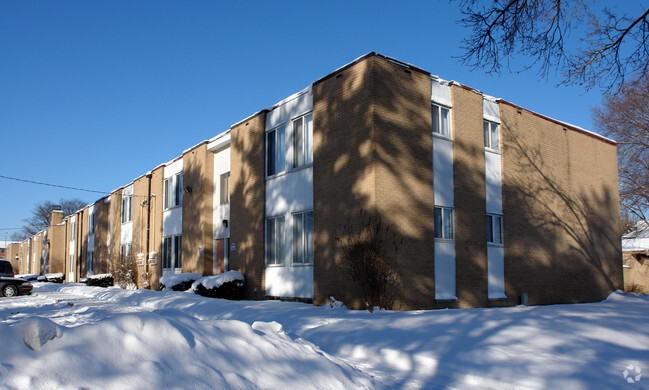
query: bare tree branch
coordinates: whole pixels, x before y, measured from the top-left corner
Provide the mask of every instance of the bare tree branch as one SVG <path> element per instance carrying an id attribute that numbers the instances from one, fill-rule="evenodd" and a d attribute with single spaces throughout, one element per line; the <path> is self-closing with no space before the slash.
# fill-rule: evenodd
<path id="1" fill-rule="evenodd" d="M 499 73 L 505 60 L 510 71 L 509 60 L 515 56 L 528 57 L 530 63 L 515 71 L 528 70 L 537 66 L 540 77 L 546 78 L 554 71 L 563 74 L 563 83 L 580 85 L 587 89 L 597 86 L 609 90 L 620 88 L 629 78 L 637 79 L 638 75 L 647 75 L 649 68 L 649 8 L 634 17 L 616 14 L 611 8 L 594 9 L 595 4 L 579 0 L 569 2 L 557 0 L 458 0 L 463 17 L 458 22 L 471 30 L 470 35 L 462 41 L 463 54 L 460 58 L 461 62 L 473 69 L 484 68 L 489 73 Z M 572 40 L 573 27 L 588 24 L 585 34 Z M 578 44 L 583 48 L 573 49 Z"/>

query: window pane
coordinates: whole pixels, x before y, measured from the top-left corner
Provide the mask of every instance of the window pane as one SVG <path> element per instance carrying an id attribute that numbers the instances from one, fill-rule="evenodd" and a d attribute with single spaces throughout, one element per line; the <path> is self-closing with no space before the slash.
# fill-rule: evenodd
<path id="1" fill-rule="evenodd" d="M 182 236 L 176 236 L 175 239 L 175 268 L 182 268 Z"/>
<path id="2" fill-rule="evenodd" d="M 292 255 L 293 259 L 293 263 L 303 263 L 304 259 L 303 257 L 304 253 L 302 221 L 302 214 L 293 214 L 293 239 L 292 248 L 293 250 Z"/>
<path id="3" fill-rule="evenodd" d="M 441 134 L 445 136 L 450 136 L 449 127 L 449 110 L 445 108 L 441 107 L 440 106 L 441 116 Z"/>
<path id="4" fill-rule="evenodd" d="M 268 219 L 266 225 L 266 258 L 268 264 L 275 264 L 275 256 L 274 258 L 275 250 L 275 223 L 274 219 Z"/>
<path id="5" fill-rule="evenodd" d="M 444 238 L 449 239 L 454 239 L 453 224 L 453 210 L 451 209 L 443 209 L 444 237 Z"/>
<path id="6" fill-rule="evenodd" d="M 306 137 L 305 141 L 306 159 L 306 163 L 308 164 L 313 162 L 313 125 L 312 114 L 305 115 L 306 127 L 306 131 L 305 133 Z"/>
<path id="7" fill-rule="evenodd" d="M 498 125 L 493 123 L 491 125 L 491 147 L 494 149 L 499 149 L 499 138 Z"/>
<path id="8" fill-rule="evenodd" d="M 305 263 L 313 263 L 314 255 L 314 227 L 313 212 L 308 212 L 304 214 L 304 234 L 305 252 Z"/>
<path id="9" fill-rule="evenodd" d="M 487 242 L 493 242 L 493 219 L 491 215 L 487 215 L 486 219 L 487 237 Z"/>
<path id="10" fill-rule="evenodd" d="M 277 252 L 275 256 L 276 258 L 276 264 L 283 264 L 285 257 L 285 224 L 284 217 L 276 217 L 277 241 Z"/>
<path id="11" fill-rule="evenodd" d="M 432 108 L 432 114 L 433 132 L 440 134 L 441 134 L 441 131 L 439 123 L 439 106 L 433 105 Z"/>
<path id="12" fill-rule="evenodd" d="M 434 237 L 437 238 L 442 238 L 442 221 L 441 208 L 434 208 Z"/>
<path id="13" fill-rule="evenodd" d="M 230 203 L 229 194 L 229 171 L 228 173 L 222 174 L 220 178 L 220 203 L 222 204 L 226 204 Z"/>
<path id="14" fill-rule="evenodd" d="M 164 182 L 164 209 L 168 209 L 169 207 L 169 179 L 165 179 Z"/>
<path id="15" fill-rule="evenodd" d="M 183 178 L 182 173 L 180 173 L 176 175 L 175 186 L 175 193 L 174 206 L 178 206 L 182 204 L 182 198 Z"/>
<path id="16" fill-rule="evenodd" d="M 489 134 L 490 136 L 489 124 L 490 123 L 485 121 L 484 124 L 483 129 L 484 127 L 484 143 L 485 147 L 490 147 Z"/>
<path id="17" fill-rule="evenodd" d="M 502 244 L 502 217 L 498 216 L 493 217 L 494 223 L 494 228 L 493 230 L 494 234 L 494 238 L 493 242 L 497 243 Z"/>
<path id="18" fill-rule="evenodd" d="M 267 159 L 266 157 L 267 163 L 267 176 L 273 176 L 276 172 L 276 155 L 275 151 L 276 147 L 275 140 L 275 131 L 270 131 L 272 132 L 267 133 Z"/>
<path id="19" fill-rule="evenodd" d="M 293 122 L 294 151 L 294 167 L 298 167 L 304 165 L 305 161 L 304 144 L 304 135 L 303 118 L 299 118 Z"/>
<path id="20" fill-rule="evenodd" d="M 276 173 L 283 172 L 285 169 L 286 148 L 285 147 L 285 126 L 281 126 L 276 130 L 277 136 L 277 141 L 276 139 L 277 144 L 276 157 Z"/>

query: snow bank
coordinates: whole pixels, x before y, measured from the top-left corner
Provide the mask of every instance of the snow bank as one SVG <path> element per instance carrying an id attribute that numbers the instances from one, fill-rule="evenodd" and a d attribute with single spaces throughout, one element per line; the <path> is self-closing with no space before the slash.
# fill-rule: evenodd
<path id="1" fill-rule="evenodd" d="M 633 386 L 626 382 L 639 374 L 629 371 L 630 364 L 645 371 L 649 370 L 649 296 L 616 292 L 599 303 L 475 309 L 365 312 L 340 308 L 333 310 L 295 302 L 265 301 L 230 301 L 203 297 L 182 292 L 130 291 L 113 288 L 105 289 L 70 283 L 64 285 L 35 284 L 35 295 L 0 300 L 0 338 L 3 342 L 0 357 L 0 388 L 37 390 L 55 388 L 116 389 L 156 388 L 263 388 L 372 388 L 545 389 L 646 388 L 649 380 L 644 374 Z M 63 337 L 55 337 L 33 352 L 24 342 L 24 319 L 33 316 L 47 318 L 60 327 Z M 36 325 L 35 336 L 52 335 L 51 324 Z"/>
<path id="2" fill-rule="evenodd" d="M 244 276 L 240 272 L 236 271 L 227 271 L 227 272 L 220 274 L 212 276 L 203 277 L 200 279 L 196 280 L 192 286 L 192 290 L 195 292 L 199 285 L 203 285 L 207 289 L 214 289 L 219 287 L 228 282 L 237 281 L 245 281 Z"/>
<path id="3" fill-rule="evenodd" d="M 49 389 L 54 388 L 115 389 L 159 388 L 164 389 L 276 389 L 291 384 L 290 388 L 309 389 L 348 389 L 373 387 L 369 377 L 344 362 L 328 357 L 312 345 L 293 339 L 282 333 L 278 333 L 276 324 L 259 323 L 254 327 L 238 320 L 200 321 L 177 310 L 157 312 L 130 313 L 106 316 L 99 321 L 75 327 L 64 328 L 65 337 L 60 337 L 59 327 L 47 319 L 32 318 L 31 326 L 37 358 L 24 345 L 22 351 L 15 345 L 23 340 L 4 339 L 4 328 L 0 328 L 3 341 L 13 353 L 0 355 L 0 376 L 3 388 Z M 53 336 L 58 338 L 47 343 L 39 341 Z"/>

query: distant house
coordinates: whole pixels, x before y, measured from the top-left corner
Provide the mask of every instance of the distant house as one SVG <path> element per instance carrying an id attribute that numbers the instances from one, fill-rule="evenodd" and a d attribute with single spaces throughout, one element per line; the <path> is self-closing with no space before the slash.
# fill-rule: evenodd
<path id="1" fill-rule="evenodd" d="M 649 223 L 646 221 L 639 221 L 636 225 L 633 231 L 623 236 L 622 242 L 623 256 L 623 266 L 624 286 L 626 291 L 633 291 L 649 293 Z"/>

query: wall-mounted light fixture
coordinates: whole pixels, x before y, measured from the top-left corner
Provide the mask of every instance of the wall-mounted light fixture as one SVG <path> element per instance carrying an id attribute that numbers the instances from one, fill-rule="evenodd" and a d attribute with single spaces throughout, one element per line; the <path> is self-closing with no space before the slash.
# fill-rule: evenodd
<path id="1" fill-rule="evenodd" d="M 226 228 L 228 227 L 228 221 L 227 219 L 223 219 L 222 222 L 223 227 Z"/>
<path id="2" fill-rule="evenodd" d="M 184 190 L 186 193 L 190 193 L 192 192 L 192 188 L 190 186 L 186 186 L 185 188 L 184 186 Z"/>

